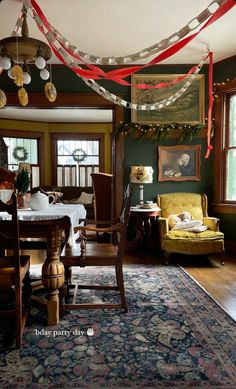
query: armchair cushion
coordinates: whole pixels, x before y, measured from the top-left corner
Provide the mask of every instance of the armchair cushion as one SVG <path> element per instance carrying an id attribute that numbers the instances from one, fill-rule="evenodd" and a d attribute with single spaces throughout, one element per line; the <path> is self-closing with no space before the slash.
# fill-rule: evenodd
<path id="1" fill-rule="evenodd" d="M 203 225 L 203 221 L 201 220 L 192 220 L 190 221 L 185 221 L 176 223 L 173 228 L 175 230 L 189 230 L 195 227 L 198 227 Z"/>
<path id="2" fill-rule="evenodd" d="M 164 237 L 165 241 L 167 239 L 182 239 L 201 240 L 211 240 L 222 239 L 224 238 L 224 234 L 220 232 L 216 231 L 207 230 L 200 232 L 194 232 L 186 230 L 173 230 L 173 229 Z"/>

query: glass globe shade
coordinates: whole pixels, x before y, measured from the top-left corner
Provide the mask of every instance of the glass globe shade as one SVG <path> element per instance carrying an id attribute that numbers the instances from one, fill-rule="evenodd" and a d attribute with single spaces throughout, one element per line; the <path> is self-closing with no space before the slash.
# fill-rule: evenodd
<path id="1" fill-rule="evenodd" d="M 27 72 L 23 72 L 24 84 L 29 84 L 31 81 L 31 77 L 29 73 Z"/>
<path id="2" fill-rule="evenodd" d="M 13 79 L 14 77 L 12 75 L 12 68 L 8 69 L 7 73 L 9 78 Z"/>
<path id="3" fill-rule="evenodd" d="M 10 58 L 6 57 L 0 57 L 0 66 L 2 66 L 4 70 L 6 70 L 10 69 L 11 65 L 11 61 Z"/>
<path id="4" fill-rule="evenodd" d="M 44 58 L 42 56 L 38 56 L 35 61 L 35 64 L 38 69 L 42 69 L 46 66 L 46 62 Z"/>
<path id="5" fill-rule="evenodd" d="M 40 71 L 40 75 L 41 79 L 45 80 L 49 79 L 50 74 L 48 70 L 45 68 Z"/>

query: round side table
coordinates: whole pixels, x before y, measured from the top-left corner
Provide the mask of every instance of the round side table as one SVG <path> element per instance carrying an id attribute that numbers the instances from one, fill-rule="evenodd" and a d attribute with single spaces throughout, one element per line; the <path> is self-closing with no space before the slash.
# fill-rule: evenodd
<path id="1" fill-rule="evenodd" d="M 135 216 L 136 221 L 135 222 L 135 237 L 131 244 L 135 247 L 137 247 L 139 252 L 139 256 L 142 257 L 146 251 L 150 253 L 152 246 L 152 241 L 151 237 L 152 229 L 152 221 L 156 219 L 159 215 L 161 209 L 158 207 L 147 208 L 138 206 L 134 207 L 131 207 L 130 210 L 131 215 Z M 157 238 L 154 240 L 157 241 Z"/>

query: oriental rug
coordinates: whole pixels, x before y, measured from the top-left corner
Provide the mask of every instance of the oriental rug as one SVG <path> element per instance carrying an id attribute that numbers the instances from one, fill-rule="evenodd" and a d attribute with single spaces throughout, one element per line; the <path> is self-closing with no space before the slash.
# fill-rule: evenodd
<path id="1" fill-rule="evenodd" d="M 0 387 L 6 389 L 33 388 L 31 389 L 78 388 L 189 388 L 207 389 L 236 388 L 236 324 L 200 286 L 179 267 L 133 265 L 124 267 L 126 294 L 130 312 L 124 313 L 120 310 L 95 310 L 66 312 L 58 326 L 48 327 L 45 314 L 33 308 L 23 338 L 23 346 L 21 350 L 0 348 Z M 77 271 L 75 278 L 87 283 L 101 281 L 109 283 L 114 274 L 113 269 L 85 268 Z M 79 299 L 97 299 L 95 294 L 99 293 L 99 299 L 105 301 L 115 298 L 112 293 L 91 291 L 80 293 Z"/>

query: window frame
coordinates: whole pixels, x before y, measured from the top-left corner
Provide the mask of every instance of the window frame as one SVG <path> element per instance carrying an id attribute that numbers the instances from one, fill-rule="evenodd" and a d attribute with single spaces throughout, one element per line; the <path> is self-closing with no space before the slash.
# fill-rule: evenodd
<path id="1" fill-rule="evenodd" d="M 236 93 L 236 78 L 230 81 L 216 85 L 215 92 L 215 134 L 214 139 L 215 143 L 214 152 L 215 159 L 214 160 L 214 194 L 213 198 L 214 200 L 213 209 L 215 212 L 229 214 L 236 214 L 236 201 L 228 200 L 225 199 L 226 191 L 226 173 L 227 151 L 229 148 L 229 100 L 231 95 Z"/>
<path id="2" fill-rule="evenodd" d="M 51 136 L 51 169 L 52 185 L 56 185 L 57 183 L 57 141 L 60 140 L 95 140 L 99 141 L 99 169 L 100 171 L 104 171 L 105 165 L 105 135 L 102 133 L 65 133 L 67 134 L 61 133 L 52 133 Z"/>
<path id="3" fill-rule="evenodd" d="M 43 158 L 44 152 L 44 133 L 39 132 L 29 131 L 10 129 L 1 129 L 1 136 L 4 137 L 15 138 L 19 138 L 36 139 L 38 144 L 38 164 L 40 167 L 40 181 L 43 186 L 44 182 L 44 162 Z"/>

